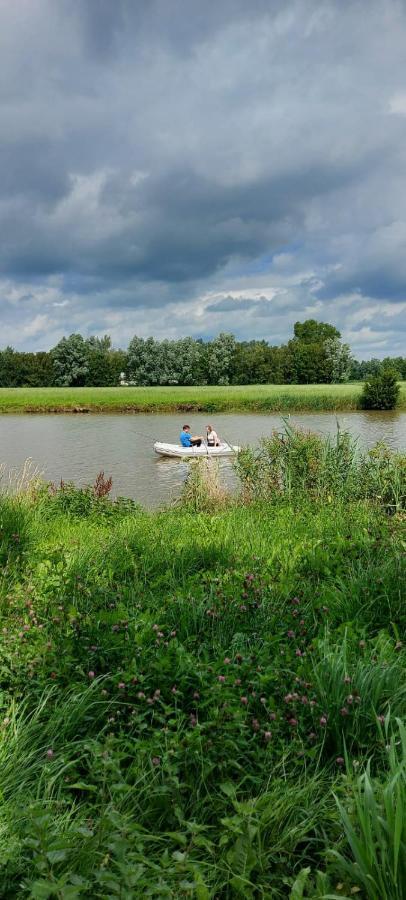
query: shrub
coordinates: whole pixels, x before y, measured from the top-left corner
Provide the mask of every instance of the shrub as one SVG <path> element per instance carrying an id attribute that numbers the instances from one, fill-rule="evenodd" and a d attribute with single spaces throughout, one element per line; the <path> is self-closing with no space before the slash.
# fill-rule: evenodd
<path id="1" fill-rule="evenodd" d="M 106 478 L 102 470 L 97 476 L 93 485 L 87 485 L 78 488 L 73 482 L 65 482 L 61 480 L 60 484 L 48 483 L 42 484 L 37 490 L 37 497 L 42 503 L 42 509 L 46 516 L 66 514 L 82 518 L 86 518 L 93 515 L 105 518 L 111 518 L 117 515 L 123 515 L 136 512 L 139 507 L 132 499 L 119 497 L 111 500 L 110 494 L 112 487 L 112 477 Z"/>
<path id="2" fill-rule="evenodd" d="M 381 373 L 371 378 L 365 383 L 361 397 L 361 408 L 371 410 L 390 410 L 395 408 L 397 404 L 400 390 L 400 386 L 397 382 L 398 375 L 394 370 L 388 369 L 384 369 Z"/>

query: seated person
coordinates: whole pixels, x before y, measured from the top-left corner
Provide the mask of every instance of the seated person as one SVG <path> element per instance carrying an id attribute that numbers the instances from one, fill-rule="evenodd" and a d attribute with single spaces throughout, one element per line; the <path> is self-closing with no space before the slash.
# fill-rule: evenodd
<path id="1" fill-rule="evenodd" d="M 211 425 L 207 425 L 206 427 L 207 439 L 207 443 L 208 447 L 216 447 L 220 446 L 220 441 L 216 432 Z"/>
<path id="2" fill-rule="evenodd" d="M 190 433 L 190 425 L 184 425 L 181 432 L 180 437 L 180 442 L 183 447 L 188 448 L 195 446 L 200 447 L 202 443 L 202 437 L 196 436 L 192 437 Z"/>

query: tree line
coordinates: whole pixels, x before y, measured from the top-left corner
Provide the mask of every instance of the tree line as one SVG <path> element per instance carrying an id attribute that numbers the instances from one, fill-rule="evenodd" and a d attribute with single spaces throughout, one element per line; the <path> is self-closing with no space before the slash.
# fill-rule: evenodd
<path id="1" fill-rule="evenodd" d="M 64 337 L 48 352 L 19 352 L 9 346 L 0 352 L 0 387 L 30 386 L 35 387 L 58 386 L 114 386 L 120 383 L 144 386 L 163 385 L 294 384 L 335 383 L 369 378 L 390 367 L 402 380 L 406 378 L 406 359 L 402 357 L 358 361 L 353 358 L 349 346 L 342 342 L 340 333 L 333 325 L 310 319 L 295 323 L 293 337 L 286 344 L 275 346 L 264 340 L 237 341 L 231 333 L 221 333 L 210 342 L 187 337 L 176 340 L 158 340 L 134 336 L 126 350 L 113 349 L 110 336 L 84 338 L 79 333 Z"/>

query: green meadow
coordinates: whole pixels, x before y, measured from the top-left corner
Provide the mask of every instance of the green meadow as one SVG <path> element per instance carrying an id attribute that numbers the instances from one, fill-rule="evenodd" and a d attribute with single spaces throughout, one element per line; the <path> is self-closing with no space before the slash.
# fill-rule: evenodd
<path id="1" fill-rule="evenodd" d="M 283 442 L 277 436 L 239 457 L 240 495 L 232 500 L 219 483 L 217 468 L 204 460 L 191 468 L 181 505 L 150 514 L 128 500 L 109 500 L 109 485 L 101 476 L 87 489 L 30 483 L 12 495 L 0 495 L 1 776 L 0 811 L 0 895 L 9 898 L 214 898 L 370 898 L 374 900 L 404 900 L 406 881 L 406 750 L 405 553 L 406 459 L 381 448 L 361 457 L 344 434 L 332 442 L 290 431 Z"/>
<path id="2" fill-rule="evenodd" d="M 163 412 L 167 411 L 240 412 L 328 411 L 358 409 L 363 383 L 345 384 L 313 385 L 278 385 L 174 387 L 48 388 L 0 388 L 0 412 L 21 413 L 87 411 L 92 412 Z M 402 382 L 398 408 L 406 409 L 406 383 Z"/>

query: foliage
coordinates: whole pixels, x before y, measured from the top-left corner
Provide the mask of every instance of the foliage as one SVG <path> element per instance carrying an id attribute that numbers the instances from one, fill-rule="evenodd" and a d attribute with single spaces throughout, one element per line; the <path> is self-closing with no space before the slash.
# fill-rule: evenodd
<path id="1" fill-rule="evenodd" d="M 387 742 L 388 770 L 379 777 L 374 777 L 371 772 L 371 760 L 359 777 L 349 780 L 346 792 L 346 803 L 339 802 L 338 806 L 348 847 L 345 853 L 335 850 L 331 851 L 337 870 L 358 887 L 369 900 L 403 900 L 406 896 L 406 731 L 404 723 L 398 718 L 392 735 L 388 738 L 389 722 L 388 716 L 382 726 L 382 733 Z"/>
<path id="2" fill-rule="evenodd" d="M 340 332 L 333 326 L 310 319 L 302 323 L 297 322 L 294 327 L 294 337 L 287 345 L 285 380 L 291 383 L 331 383 L 345 381 L 349 373 L 351 354 L 349 346 L 340 341 Z"/>
<path id="3" fill-rule="evenodd" d="M 189 470 L 179 503 L 184 507 L 196 512 L 207 511 L 215 512 L 221 506 L 231 501 L 231 497 L 221 483 L 219 465 L 215 458 L 204 458 L 192 460 L 189 466 Z"/>
<path id="4" fill-rule="evenodd" d="M 10 347 L 6 347 L 4 351 L 0 351 L 0 385 L 6 387 L 18 387 L 24 385 L 32 387 L 43 386 L 50 386 L 53 382 L 53 368 L 51 354 L 44 352 L 31 353 L 29 352 L 18 352 Z"/>
<path id="5" fill-rule="evenodd" d="M 327 340 L 339 340 L 341 336 L 340 332 L 333 326 L 327 323 L 319 322 L 313 319 L 309 319 L 302 323 L 298 322 L 294 323 L 294 339 L 302 343 L 312 344 L 319 344 L 323 343 Z"/>
<path id="6" fill-rule="evenodd" d="M 283 348 L 270 346 L 266 341 L 237 342 L 235 348 L 232 373 L 232 383 L 237 385 L 254 384 L 283 384 L 284 376 L 283 363 L 284 353 Z"/>
<path id="7" fill-rule="evenodd" d="M 233 335 L 228 333 L 220 333 L 213 341 L 209 342 L 207 349 L 206 360 L 207 382 L 211 384 L 228 385 L 232 377 L 233 366 L 235 350 L 235 339 Z"/>
<path id="8" fill-rule="evenodd" d="M 326 384 L 351 380 L 364 380 L 366 376 L 380 374 L 383 368 L 390 367 L 398 373 L 398 377 L 406 379 L 406 360 L 401 357 L 383 360 L 353 361 L 348 345 L 341 342 L 339 331 L 332 325 L 311 319 L 294 325 L 294 338 L 286 343 L 274 347 L 266 339 L 237 342 L 232 334 L 222 333 L 210 341 L 186 337 L 176 340 L 133 337 L 127 351 L 112 348 L 110 336 L 84 338 L 77 334 L 65 337 L 48 353 L 22 353 L 8 347 L 0 352 L 0 387 L 69 385 L 104 387 L 117 385 L 123 372 L 127 383 L 141 386 L 283 384 Z"/>
<path id="9" fill-rule="evenodd" d="M 125 514 L 133 512 L 138 508 L 136 503 L 129 499 L 120 497 L 111 502 L 109 497 L 112 487 L 112 476 L 106 478 L 102 470 L 97 476 L 93 485 L 89 485 L 79 488 L 72 482 L 61 481 L 59 485 L 52 483 L 40 485 L 37 491 L 37 499 L 44 502 L 44 516 L 49 517 L 63 513 L 74 516 L 87 517 L 94 515 L 100 518 L 110 517 L 118 512 Z"/>
<path id="10" fill-rule="evenodd" d="M 246 448 L 237 457 L 235 468 L 240 479 L 245 500 L 271 500 L 277 497 L 297 498 L 305 496 L 331 503 L 333 499 L 349 499 L 353 500 L 370 499 L 381 504 L 388 511 L 394 512 L 406 509 L 406 455 L 391 452 L 385 445 L 379 445 L 365 453 L 361 453 L 350 435 L 337 429 L 336 441 L 290 427 L 286 423 L 284 432 L 276 433 L 269 439 L 263 439 L 258 449 Z"/>
<path id="11" fill-rule="evenodd" d="M 137 385 L 183 385 L 198 384 L 204 381 L 203 361 L 202 357 L 203 345 L 189 337 L 174 341 L 165 340 L 160 342 L 152 338 L 143 339 L 136 336 L 131 340 L 128 350 L 128 370 L 131 382 Z"/>
<path id="12" fill-rule="evenodd" d="M 54 369 L 54 381 L 56 385 L 79 386 L 85 384 L 88 371 L 88 355 L 86 343 L 80 334 L 72 334 L 67 338 L 63 337 L 52 351 L 52 357 Z"/>
<path id="13" fill-rule="evenodd" d="M 338 338 L 326 340 L 324 344 L 327 360 L 331 368 L 331 380 L 335 383 L 339 383 L 348 380 L 351 366 L 351 353 L 349 345 L 341 342 Z"/>
<path id="14" fill-rule="evenodd" d="M 372 376 L 378 375 L 383 370 L 388 368 L 396 372 L 398 376 L 398 380 L 406 380 L 406 358 L 402 357 L 387 357 L 382 360 L 374 358 L 370 360 L 365 360 L 359 361 L 352 358 L 349 376 L 351 381 L 364 381 L 368 379 Z"/>
<path id="15" fill-rule="evenodd" d="M 353 843 L 362 836 L 368 876 L 378 879 L 376 867 L 388 861 L 392 896 L 403 897 L 396 883 L 396 847 L 400 877 L 399 800 L 402 781 L 398 719 L 406 713 L 404 566 L 401 514 L 387 516 L 384 506 L 355 498 L 336 481 L 334 502 L 329 503 L 313 461 L 321 449 L 314 439 L 293 435 L 278 459 L 290 491 L 245 504 L 209 502 L 207 483 L 189 490 L 189 506 L 149 514 L 129 503 L 109 500 L 109 481 L 100 475 L 92 488 L 78 490 L 66 485 L 0 499 L 3 534 L 0 593 L 1 677 L 0 756 L 2 787 L 0 802 L 0 895 L 10 897 L 85 897 L 262 898 L 352 896 L 359 885 L 366 895 Z M 349 486 L 357 463 L 343 438 L 323 450 L 324 472 L 337 468 Z M 370 785 L 382 820 L 369 821 Z M 373 461 L 391 482 L 392 462 Z M 201 479 L 202 467 L 193 469 L 192 481 Z M 294 451 L 301 447 L 303 466 Z"/>
<path id="16" fill-rule="evenodd" d="M 390 410 L 396 407 L 398 400 L 400 391 L 400 387 L 397 381 L 398 377 L 396 371 L 389 369 L 383 369 L 380 373 L 374 376 L 369 380 L 365 382 L 363 392 L 361 398 L 361 405 L 363 409 L 378 410 Z"/>

